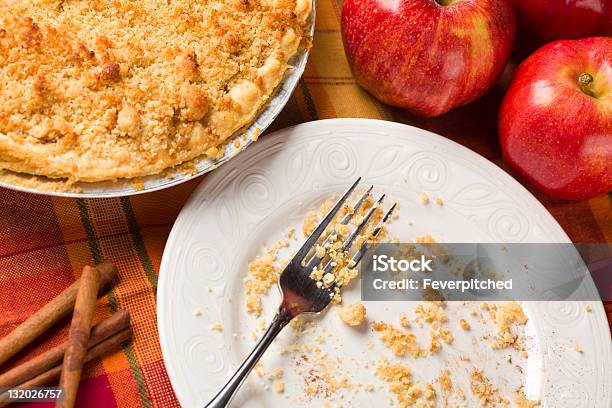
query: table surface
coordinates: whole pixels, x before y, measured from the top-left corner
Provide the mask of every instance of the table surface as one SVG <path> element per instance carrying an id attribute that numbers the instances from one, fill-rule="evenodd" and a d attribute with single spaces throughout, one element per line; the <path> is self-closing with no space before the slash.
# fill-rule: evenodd
<path id="1" fill-rule="evenodd" d="M 106 261 L 116 264 L 120 272 L 120 282 L 97 304 L 94 320 L 99 321 L 119 309 L 127 309 L 132 315 L 134 332 L 133 341 L 114 353 L 97 360 L 86 368 L 76 404 L 85 407 L 173 407 L 178 405 L 163 364 L 156 324 L 156 297 L 157 279 L 163 248 L 176 216 L 191 193 L 203 179 L 199 178 L 172 189 L 129 198 L 94 200 L 51 198 L 0 189 L 0 285 L 0 338 L 7 333 L 79 277 L 84 265 Z M 550 199 L 535 190 L 502 161 L 497 138 L 497 109 L 516 65 L 512 62 L 497 85 L 480 100 L 435 119 L 424 120 L 378 103 L 355 84 L 344 56 L 339 29 L 340 6 L 337 0 L 319 0 L 317 4 L 317 30 L 310 60 L 303 78 L 284 111 L 269 131 L 313 120 L 340 117 L 364 117 L 396 121 L 427 129 L 460 143 L 482 155 L 507 171 L 524 184 L 552 214 L 574 242 L 612 242 L 612 195 L 603 195 L 590 200 L 572 202 Z M 2 369 L 24 361 L 66 339 L 68 320 L 62 322 Z M 612 304 L 605 307 L 612 322 Z"/>

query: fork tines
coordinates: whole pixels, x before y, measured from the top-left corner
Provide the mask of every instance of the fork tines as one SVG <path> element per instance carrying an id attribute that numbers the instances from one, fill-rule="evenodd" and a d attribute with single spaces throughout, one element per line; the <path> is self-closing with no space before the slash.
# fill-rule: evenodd
<path id="1" fill-rule="evenodd" d="M 347 225 L 358 211 L 370 195 L 373 188 L 371 185 L 368 190 L 357 200 L 353 206 L 352 211 L 347 212 L 342 218 L 340 222 L 341 225 Z M 305 267 L 307 269 L 312 269 L 319 264 L 323 257 L 317 255 L 316 250 L 314 254 Z M 338 231 L 334 228 L 332 232 L 321 245 L 325 248 L 327 244 L 331 244 Z"/>
<path id="2" fill-rule="evenodd" d="M 300 264 L 303 259 L 321 236 L 340 209 L 345 202 L 355 189 L 361 180 L 360 176 L 353 184 L 335 204 L 318 226 L 314 230 L 303 245 L 295 255 L 294 260 L 298 260 Z"/>
<path id="3" fill-rule="evenodd" d="M 376 238 L 381 232 L 397 206 L 397 203 L 394 203 L 387 211 L 374 229 L 372 233 L 372 238 Z M 350 262 L 353 266 L 358 264 L 369 248 L 369 245 L 366 241 L 359 249 L 352 258 Z"/>
<path id="4" fill-rule="evenodd" d="M 297 253 L 293 260 L 301 264 L 305 258 L 315 246 L 331 222 L 338 213 L 357 186 L 361 180 L 361 176 L 353 184 L 334 205 Z M 385 194 L 382 194 L 378 200 L 371 206 L 359 224 L 349 235 L 342 244 L 341 249 L 342 252 L 348 252 L 351 248 L 357 238 L 371 221 L 373 217 L 385 198 Z M 371 194 L 373 187 L 372 185 L 355 203 L 350 211 L 345 214 L 339 222 L 342 226 L 349 223 L 353 217 L 364 204 L 366 200 Z M 377 237 L 380 233 L 396 207 L 395 203 L 383 216 L 376 226 L 372 231 L 372 238 Z M 312 271 L 323 259 L 327 253 L 323 256 L 314 251 L 314 254 L 307 263 L 303 266 L 306 271 Z M 367 248 L 367 243 L 364 243 L 356 252 L 351 259 L 351 268 L 360 262 Z M 335 229 L 327 236 L 322 245 L 325 250 L 336 238 L 338 233 Z M 330 259 L 322 269 L 324 273 L 329 273 L 335 268 L 335 262 Z"/>

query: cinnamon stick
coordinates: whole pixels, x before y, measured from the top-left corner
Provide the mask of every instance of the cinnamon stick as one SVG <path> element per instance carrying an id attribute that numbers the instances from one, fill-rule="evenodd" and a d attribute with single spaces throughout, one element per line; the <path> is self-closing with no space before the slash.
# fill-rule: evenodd
<path id="1" fill-rule="evenodd" d="M 52 368 L 61 363 L 65 352 L 68 347 L 68 341 L 67 341 L 55 347 L 0 375 L 0 388 L 5 387 L 13 387 L 25 382 Z M 130 316 L 128 312 L 124 310 L 119 310 L 111 316 L 98 324 L 92 328 L 90 338 L 88 344 L 89 349 L 101 342 L 129 326 L 130 322 Z"/>
<path id="2" fill-rule="evenodd" d="M 78 280 L 62 292 L 33 315 L 16 328 L 6 336 L 0 340 L 0 366 L 8 360 L 66 315 L 73 309 L 80 284 L 80 280 Z M 101 264 L 96 267 L 100 274 L 100 287 L 104 286 L 116 276 L 117 272 L 116 268 L 110 264 Z"/>
<path id="3" fill-rule="evenodd" d="M 116 334 L 102 341 L 88 350 L 85 360 L 85 363 L 89 362 L 94 359 L 108 353 L 129 339 L 132 331 L 129 326 Z M 61 377 L 62 366 L 58 365 L 46 371 L 32 379 L 14 388 L 16 389 L 29 389 L 54 384 Z M 7 402 L 2 402 L 7 400 L 7 393 L 0 395 L 0 407 L 7 405 Z"/>
<path id="4" fill-rule="evenodd" d="M 94 268 L 85 266 L 81 279 L 81 283 L 77 294 L 71 326 L 69 332 L 69 343 L 64 356 L 59 387 L 64 391 L 64 400 L 55 404 L 59 408 L 73 408 L 75 402 L 84 362 L 87 351 L 87 342 L 89 341 L 92 319 L 100 283 L 100 274 L 98 270 Z"/>

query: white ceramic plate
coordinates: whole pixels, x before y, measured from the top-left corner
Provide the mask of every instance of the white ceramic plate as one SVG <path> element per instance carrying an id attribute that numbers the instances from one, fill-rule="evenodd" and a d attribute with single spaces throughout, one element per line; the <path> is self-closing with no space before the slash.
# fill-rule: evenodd
<path id="1" fill-rule="evenodd" d="M 183 171 L 176 169 L 169 169 L 159 174 L 133 179 L 122 179 L 114 181 L 106 181 L 90 183 L 82 182 L 76 183 L 69 191 L 57 187 L 61 181 L 42 176 L 37 176 L 0 169 L 0 186 L 19 191 L 64 197 L 83 198 L 101 198 L 131 196 L 160 190 L 180 184 L 214 170 L 243 151 L 256 140 L 259 135 L 268 128 L 280 113 L 289 100 L 303 73 L 308 59 L 309 49 L 302 49 L 289 62 L 290 67 L 287 71 L 283 80 L 278 86 L 273 95 L 254 120 L 246 127 L 238 131 L 225 142 L 223 156 L 217 159 L 212 160 L 204 156 L 199 157 L 189 162 L 189 171 Z M 313 1 L 311 14 L 308 19 L 306 32 L 309 36 L 314 36 L 315 16 L 315 2 Z M 142 182 L 142 188 L 137 188 L 135 181 Z"/>
<path id="2" fill-rule="evenodd" d="M 389 229 L 405 241 L 426 233 L 445 242 L 570 242 L 566 234 L 547 211 L 526 189 L 495 165 L 471 151 L 440 136 L 413 127 L 374 120 L 339 119 L 307 123 L 268 136 L 207 178 L 193 195 L 176 222 L 166 246 L 161 267 L 158 292 L 158 322 L 162 351 L 169 376 L 181 404 L 186 407 L 202 407 L 218 390 L 254 344 L 250 334 L 256 326 L 256 320 L 246 313 L 242 280 L 247 274 L 247 262 L 262 253 L 264 245 L 281 238 L 289 226 L 299 228 L 307 210 L 316 209 L 323 200 L 341 193 L 358 176 L 401 203 L 400 218 L 392 223 Z M 474 406 L 469 384 L 469 369 L 480 367 L 512 402 L 512 392 L 524 383 L 527 396 L 541 400 L 544 407 L 611 407 L 612 347 L 605 312 L 600 302 L 591 302 L 592 312 L 585 311 L 585 302 L 531 302 L 522 304 L 529 320 L 522 335 L 530 356 L 526 360 L 513 352 L 513 365 L 505 361 L 504 351 L 493 351 L 481 338 L 492 329 L 472 319 L 472 331 L 462 333 L 455 322 L 469 314 L 460 302 L 450 302 L 447 311 L 455 341 L 433 357 L 417 360 L 407 357 L 399 360 L 412 368 L 416 382 L 429 383 L 445 368 L 450 369 L 453 382 L 464 389 L 467 399 L 458 406 Z M 317 318 L 311 334 L 296 339 L 293 329 L 286 329 L 263 358 L 264 369 L 284 368 L 285 393 L 279 394 L 269 389 L 270 381 L 252 374 L 239 393 L 233 406 L 324 406 L 324 399 L 304 396 L 304 377 L 295 371 L 309 369 L 289 355 L 280 355 L 281 348 L 294 342 L 309 343 L 342 360 L 336 367 L 336 376 L 347 374 L 351 383 L 374 383 L 374 391 L 329 393 L 332 405 L 365 406 L 386 401 L 391 394 L 362 362 L 382 356 L 394 358 L 369 329 L 354 330 L 341 323 L 334 309 Z M 403 312 L 411 316 L 414 305 L 400 302 L 365 302 L 369 320 L 383 320 L 397 324 L 397 316 Z M 264 302 L 264 318 L 270 322 L 280 295 L 273 287 Z M 418 195 L 423 191 L 444 198 L 444 206 L 419 204 Z M 360 297 L 357 286 L 344 289 L 345 302 L 351 303 Z M 326 341 L 319 345 L 314 339 L 316 333 L 326 333 Z M 461 353 L 473 356 L 469 364 L 458 360 Z M 223 324 L 223 332 L 212 331 L 215 322 Z M 418 336 L 426 336 L 424 329 L 415 328 Z M 203 315 L 195 316 L 194 309 L 201 308 Z M 365 347 L 370 338 L 374 348 Z M 573 350 L 577 343 L 584 352 Z"/>

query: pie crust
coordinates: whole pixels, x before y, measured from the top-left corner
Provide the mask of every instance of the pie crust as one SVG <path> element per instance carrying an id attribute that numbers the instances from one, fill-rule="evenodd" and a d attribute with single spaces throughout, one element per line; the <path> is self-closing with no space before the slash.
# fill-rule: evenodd
<path id="1" fill-rule="evenodd" d="M 0 168 L 23 173 L 90 182 L 156 174 L 202 155 L 217 157 L 224 141 L 251 122 L 270 97 L 288 69 L 288 61 L 296 54 L 305 35 L 306 20 L 311 12 L 311 0 L 0 0 Z"/>

